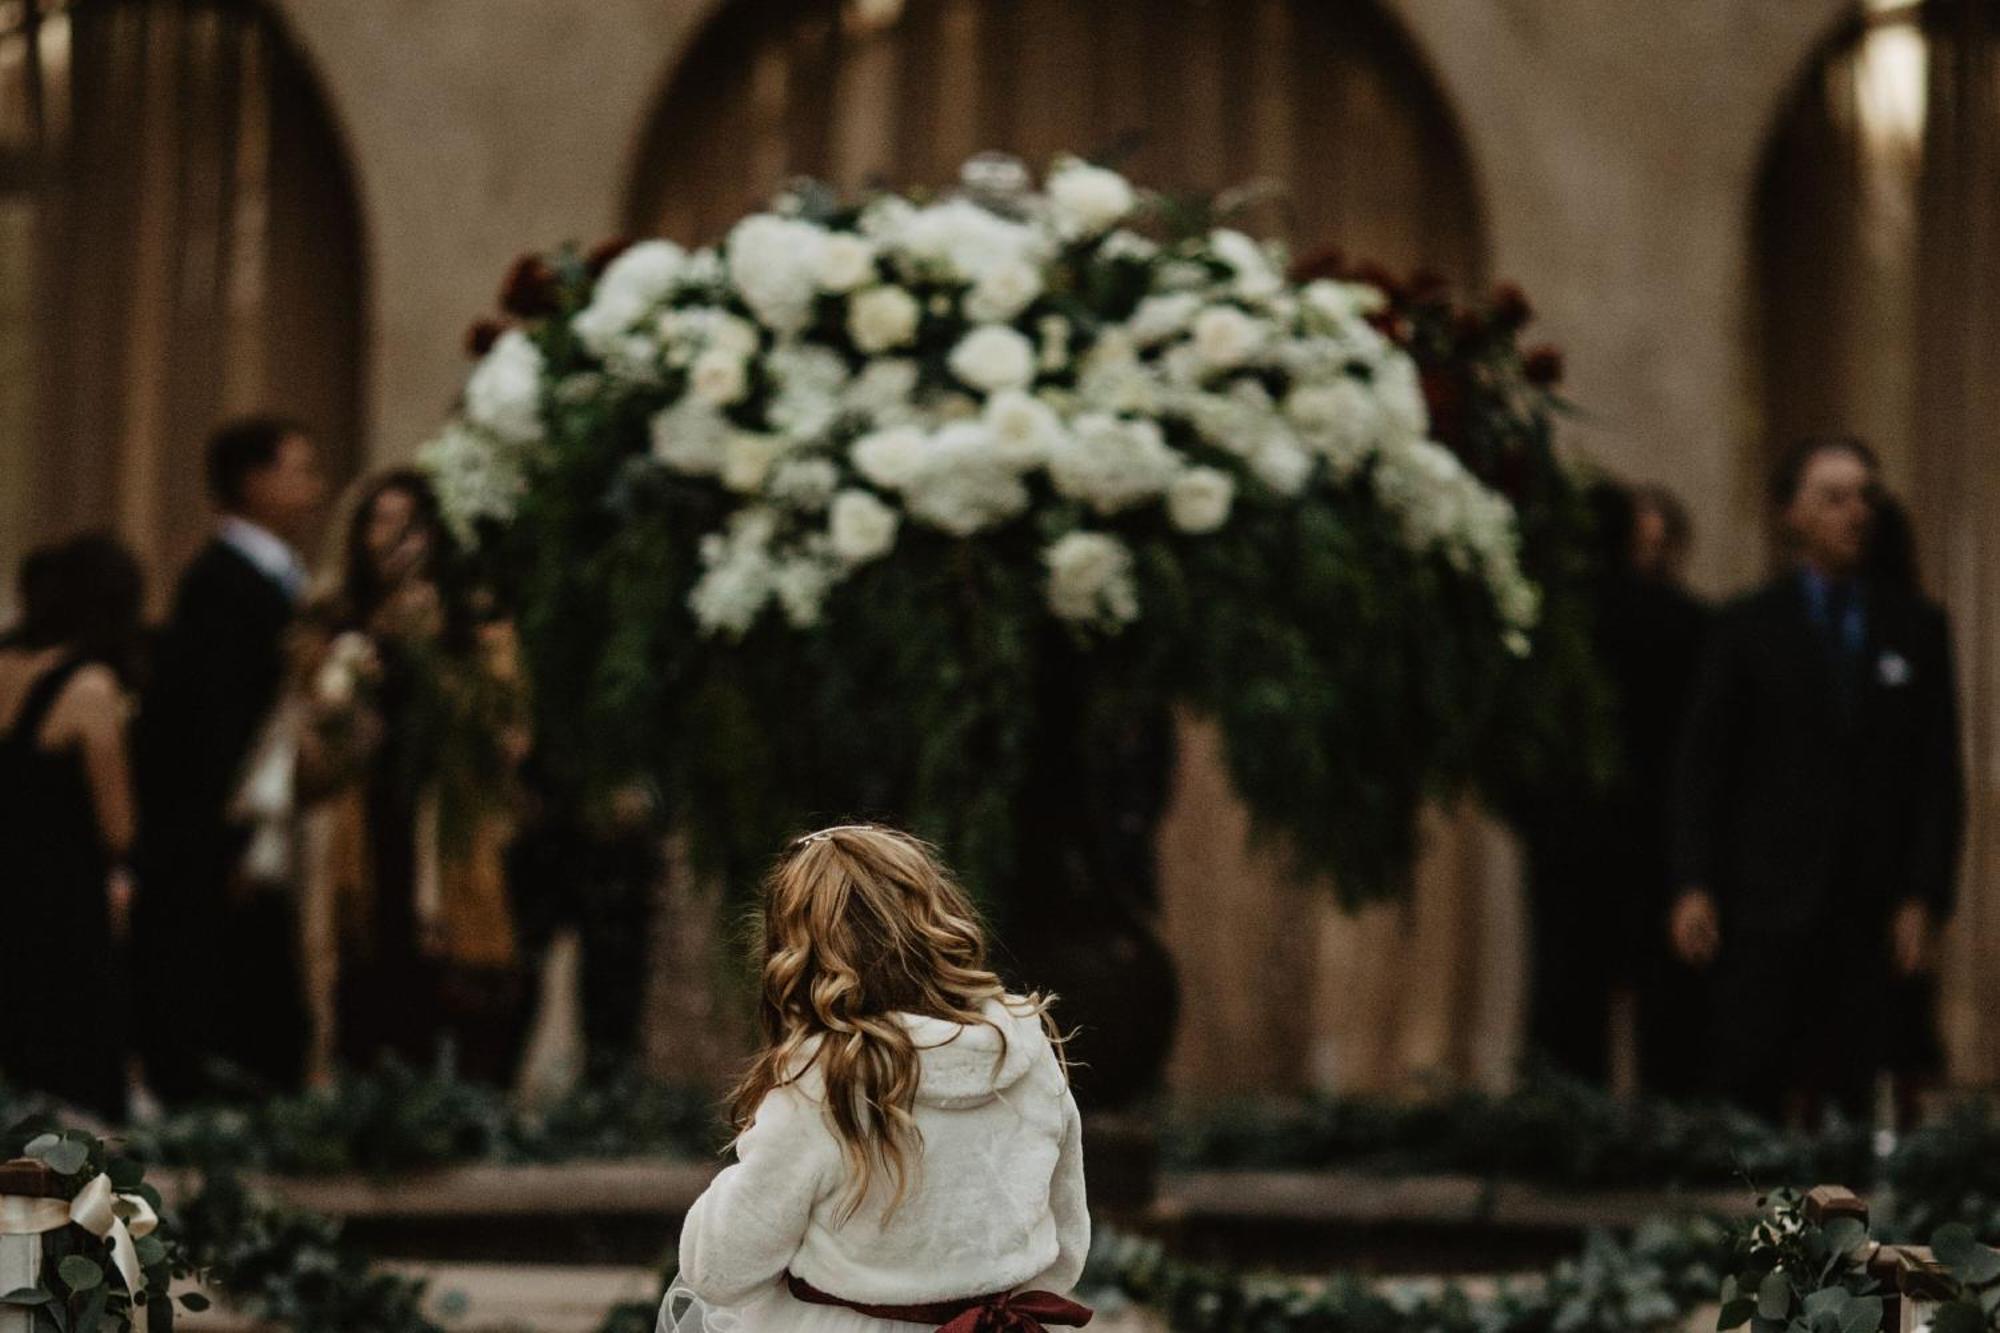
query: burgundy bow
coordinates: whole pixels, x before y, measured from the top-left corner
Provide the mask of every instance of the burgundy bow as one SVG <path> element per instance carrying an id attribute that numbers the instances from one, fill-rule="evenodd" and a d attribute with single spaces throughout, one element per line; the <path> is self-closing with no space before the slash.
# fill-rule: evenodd
<path id="1" fill-rule="evenodd" d="M 1044 1290 L 1004 1293 L 964 1300 L 907 1306 L 879 1305 L 850 1301 L 824 1293 L 791 1273 L 785 1274 L 790 1294 L 803 1302 L 851 1309 L 870 1318 L 935 1326 L 942 1333 L 1043 1333 L 1045 1326 L 1080 1328 L 1091 1322 L 1092 1309 Z"/>

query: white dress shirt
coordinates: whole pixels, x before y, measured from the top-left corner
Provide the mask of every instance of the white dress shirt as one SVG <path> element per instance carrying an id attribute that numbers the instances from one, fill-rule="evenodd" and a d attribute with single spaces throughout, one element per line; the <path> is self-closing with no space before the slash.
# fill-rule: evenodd
<path id="1" fill-rule="evenodd" d="M 281 587 L 292 601 L 297 601 L 307 589 L 308 574 L 303 562 L 291 546 L 268 529 L 238 515 L 224 516 L 218 532 L 219 539 L 243 556 L 256 569 Z"/>

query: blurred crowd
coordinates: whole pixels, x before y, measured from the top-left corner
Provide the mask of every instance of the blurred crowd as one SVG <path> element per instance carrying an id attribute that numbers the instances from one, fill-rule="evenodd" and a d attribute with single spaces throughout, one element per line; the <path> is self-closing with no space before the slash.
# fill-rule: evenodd
<path id="1" fill-rule="evenodd" d="M 1914 535 L 1906 510 L 1882 488 L 1878 460 L 1862 441 L 1836 437 L 1803 442 L 1777 468 L 1768 494 L 1781 551 L 1774 579 L 1716 609 L 1703 604 L 1683 582 L 1693 533 L 1683 505 L 1662 489 L 1601 484 L 1594 493 L 1601 549 L 1593 634 L 1612 700 L 1618 751 L 1608 785 L 1552 795 L 1527 823 L 1533 954 L 1529 1046 L 1543 1061 L 1589 1080 L 1632 1083 L 1663 1096 L 1723 1098 L 1783 1121 L 1906 1116 L 1944 1070 L 1936 1020 L 1935 938 L 1952 905 L 1963 805 L 1958 723 L 1946 618 L 1920 589 Z"/>
<path id="2" fill-rule="evenodd" d="M 295 423 L 260 417 L 223 426 L 207 450 L 216 531 L 180 576 L 164 625 L 145 629 L 141 570 L 117 541 L 94 534 L 32 553 L 19 570 L 20 618 L 0 643 L 0 849 L 11 929 L 0 985 L 0 1082 L 43 1090 L 114 1119 L 220 1093 L 290 1089 L 392 1056 L 505 1085 L 522 1079 L 548 923 L 521 919 L 538 877 L 587 902 L 592 878 L 651 873 L 599 837 L 575 842 L 535 798 L 534 739 L 513 629 L 493 591 L 470 574 L 422 474 L 400 469 L 363 478 L 330 524 L 315 442 Z M 1861 442 L 1808 441 L 1778 468 L 1769 499 L 1786 547 L 1775 579 L 1721 608 L 1706 607 L 1683 582 L 1694 533 L 1681 503 L 1660 488 L 1597 487 L 1595 632 L 1619 751 L 1606 783 L 1550 795 L 1525 814 L 1533 953 L 1530 1046 L 1543 1060 L 1585 1078 L 1612 1082 L 1617 1051 L 1636 1053 L 1636 1084 L 1661 1095 L 1724 1097 L 1777 1118 L 1874 1114 L 1888 1073 L 1907 1096 L 1941 1072 L 1930 956 L 1951 902 L 1961 818 L 1958 729 L 1945 618 L 1920 592 L 1912 528 Z M 625 921 L 602 931 L 604 957 L 633 952 L 631 969 L 598 974 L 616 1023 L 636 1027 L 640 930 Z M 333 549 L 317 572 L 299 554 L 324 523 Z"/>
<path id="3" fill-rule="evenodd" d="M 31 553 L 19 572 L 19 621 L 0 643 L 0 863 L 7 871 L 11 963 L 0 972 L 0 1082 L 50 1093 L 111 1119 L 214 1095 L 291 1089 L 390 1056 L 428 1067 L 442 1058 L 471 1078 L 508 1084 L 519 1072 L 533 995 L 511 888 L 530 804 L 522 775 L 533 744 L 512 627 L 464 565 L 423 476 L 403 469 L 364 478 L 330 524 L 332 555 L 314 572 L 299 553 L 322 524 L 327 489 L 311 435 L 286 420 L 258 418 L 227 424 L 209 441 L 206 482 L 219 517 L 213 536 L 181 575 L 164 625 L 144 629 L 141 573 L 131 554 L 107 536 L 89 535 Z"/>

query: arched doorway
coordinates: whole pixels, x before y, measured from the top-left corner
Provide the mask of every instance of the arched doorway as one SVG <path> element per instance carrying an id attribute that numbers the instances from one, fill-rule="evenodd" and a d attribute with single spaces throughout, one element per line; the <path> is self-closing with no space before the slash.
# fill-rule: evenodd
<path id="1" fill-rule="evenodd" d="M 0 8 L 0 415 L 0 488 L 10 497 L 0 518 L 0 557 L 80 527 L 113 528 L 143 555 L 157 594 L 208 528 L 200 451 L 214 422 L 237 412 L 272 409 L 301 419 L 318 434 L 336 477 L 360 459 L 363 245 L 355 195 L 343 150 L 310 71 L 277 22 L 246 0 L 20 0 Z"/>
<path id="2" fill-rule="evenodd" d="M 1942 1015 L 1954 1076 L 1983 1081 L 2000 1069 L 2000 1036 L 1989 1016 L 2000 1011 L 2000 989 L 1977 958 L 2000 943 L 2000 741 L 2000 531 L 1992 520 L 2000 501 L 2000 4 L 1990 0 L 1870 0 L 1822 47 L 1796 87 L 1771 141 L 1755 200 L 1754 335 L 1766 461 L 1804 434 L 1834 431 L 1862 434 L 1882 453 L 1887 483 L 1911 508 L 1924 585 L 1951 612 L 1956 642 L 1971 814 L 1957 923 L 1946 969 Z"/>
<path id="3" fill-rule="evenodd" d="M 1065 150 L 1105 159 L 1150 188 L 1191 196 L 1250 186 L 1245 224 L 1306 254 L 1327 246 L 1398 272 L 1427 268 L 1467 287 L 1482 280 L 1485 250 L 1475 177 L 1450 108 L 1406 35 L 1375 5 L 1294 0 L 734 0 L 687 49 L 643 136 L 626 207 L 631 231 L 710 243 L 792 177 L 811 176 L 841 188 L 950 186 L 962 160 L 984 149 L 1013 153 L 1037 170 Z M 1434 820 L 1431 857 L 1410 912 L 1335 919 L 1326 896 L 1284 884 L 1280 858 L 1250 852 L 1247 817 L 1224 778 L 1211 735 L 1194 724 L 1184 731 L 1176 793 L 1159 838 L 1162 928 L 1179 964 L 1186 1002 L 1173 1082 L 1187 1092 L 1303 1087 L 1328 1072 L 1351 1086 L 1389 1083 L 1418 1063 L 1445 1074 L 1465 1074 L 1489 1041 L 1477 1010 L 1492 969 L 1483 964 L 1487 834 L 1469 818 Z"/>

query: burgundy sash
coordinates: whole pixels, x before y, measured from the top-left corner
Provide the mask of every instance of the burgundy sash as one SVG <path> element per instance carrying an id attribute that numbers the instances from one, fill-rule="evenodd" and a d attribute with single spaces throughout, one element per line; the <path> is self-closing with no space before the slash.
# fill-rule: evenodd
<path id="1" fill-rule="evenodd" d="M 789 1272 L 785 1275 L 788 1288 L 795 1299 L 811 1304 L 847 1308 L 870 1318 L 934 1326 L 942 1333 L 1042 1333 L 1046 1324 L 1079 1329 L 1091 1321 L 1093 1310 L 1047 1291 L 1024 1291 L 919 1305 L 877 1305 L 851 1301 L 824 1293 Z"/>

